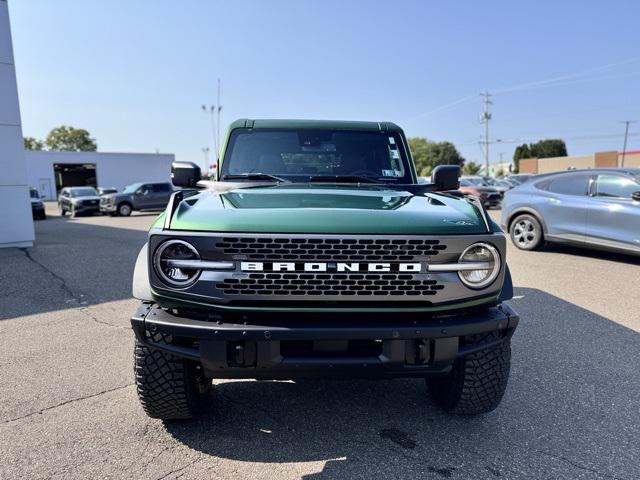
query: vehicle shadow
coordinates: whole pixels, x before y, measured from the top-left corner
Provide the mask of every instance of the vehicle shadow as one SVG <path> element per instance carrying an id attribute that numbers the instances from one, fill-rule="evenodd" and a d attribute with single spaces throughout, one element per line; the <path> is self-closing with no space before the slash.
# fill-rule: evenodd
<path id="1" fill-rule="evenodd" d="M 131 285 L 134 266 L 139 251 L 146 241 L 148 228 L 154 217 L 147 216 L 137 220 L 133 217 L 126 218 L 124 223 L 106 216 L 88 220 L 83 217 L 72 219 L 57 216 L 35 224 L 36 240 L 34 248 L 22 249 L 12 248 L 0 250 L 0 320 L 33 314 L 131 298 Z M 88 223 L 94 221 L 102 224 Z"/>
<path id="2" fill-rule="evenodd" d="M 214 385 L 213 412 L 200 419 L 185 423 L 165 422 L 166 429 L 178 442 L 207 455 L 246 462 L 286 463 L 291 462 L 325 462 L 320 471 L 304 478 L 364 478 L 381 477 L 404 478 L 426 477 L 437 478 L 573 478 L 588 471 L 595 477 L 640 478 L 640 466 L 634 457 L 638 452 L 637 420 L 640 394 L 640 334 L 538 289 L 517 289 L 518 300 L 512 302 L 523 319 L 513 339 L 513 362 L 509 387 L 501 405 L 492 413 L 475 417 L 447 416 L 432 403 L 421 380 L 351 381 L 306 380 L 302 382 L 223 381 Z"/>
<path id="3" fill-rule="evenodd" d="M 627 263 L 633 265 L 640 265 L 640 256 L 636 255 L 615 252 L 604 250 L 590 249 L 592 248 L 570 245 L 566 245 L 548 242 L 542 247 L 542 251 L 546 252 L 561 253 L 589 258 L 607 260 L 622 263 Z"/>

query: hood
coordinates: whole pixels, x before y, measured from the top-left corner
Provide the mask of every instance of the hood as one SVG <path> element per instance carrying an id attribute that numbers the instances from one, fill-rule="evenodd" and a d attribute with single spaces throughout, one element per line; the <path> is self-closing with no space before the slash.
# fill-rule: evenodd
<path id="1" fill-rule="evenodd" d="M 384 186 L 328 185 L 290 185 L 242 188 L 221 192 L 210 190 L 203 191 L 182 201 L 174 213 L 171 224 L 171 229 L 224 232 L 271 233 L 332 233 L 355 234 L 463 234 L 486 233 L 486 228 L 478 211 L 464 199 L 438 193 L 414 194 L 406 191 L 390 189 Z"/>
<path id="2" fill-rule="evenodd" d="M 115 193 L 110 193 L 101 195 L 100 198 L 111 200 L 116 200 L 114 199 L 128 197 L 132 194 L 122 193 L 123 192 L 119 192 Z"/>
<path id="3" fill-rule="evenodd" d="M 83 196 L 81 197 L 76 197 L 72 198 L 72 202 L 78 202 L 95 200 L 99 201 L 101 197 L 99 196 Z"/>

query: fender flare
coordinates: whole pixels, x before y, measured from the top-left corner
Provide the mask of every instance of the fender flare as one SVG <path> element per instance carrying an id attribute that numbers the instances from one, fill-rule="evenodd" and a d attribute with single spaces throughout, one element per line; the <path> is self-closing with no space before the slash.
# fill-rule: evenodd
<path id="1" fill-rule="evenodd" d="M 514 294 L 513 287 L 512 279 L 508 265 L 506 265 L 505 268 L 504 280 L 502 288 L 499 297 L 499 301 L 502 302 L 506 300 L 512 299 Z"/>
<path id="2" fill-rule="evenodd" d="M 148 244 L 145 243 L 138 254 L 134 269 L 132 287 L 133 297 L 142 301 L 153 301 L 149 279 L 148 252 Z"/>

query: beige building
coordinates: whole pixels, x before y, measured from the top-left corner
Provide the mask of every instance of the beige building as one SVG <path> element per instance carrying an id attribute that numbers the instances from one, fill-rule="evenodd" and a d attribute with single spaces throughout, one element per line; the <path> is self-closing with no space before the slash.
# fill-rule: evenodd
<path id="1" fill-rule="evenodd" d="M 640 168 L 640 150 L 627 151 L 624 156 L 624 166 L 622 152 L 611 151 L 605 152 L 598 152 L 587 155 L 545 158 L 521 159 L 519 163 L 519 173 L 535 173 L 540 174 L 566 170 L 570 169 L 603 168 L 627 167 Z"/>

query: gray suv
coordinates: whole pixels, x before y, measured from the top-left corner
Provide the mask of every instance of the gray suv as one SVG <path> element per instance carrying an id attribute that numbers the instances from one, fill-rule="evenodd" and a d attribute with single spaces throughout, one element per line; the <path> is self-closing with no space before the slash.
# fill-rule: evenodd
<path id="1" fill-rule="evenodd" d="M 167 182 L 152 182 L 148 183 L 138 183 L 127 186 L 121 193 L 116 193 L 104 195 L 100 197 L 100 211 L 104 214 L 128 216 L 135 210 L 161 210 L 165 208 L 174 190 L 173 184 Z"/>
<path id="2" fill-rule="evenodd" d="M 516 247 L 525 250 L 533 250 L 540 247 L 544 241 L 570 243 L 575 245 L 607 249 L 640 255 L 640 169 L 619 169 L 578 170 L 538 176 L 506 193 L 503 202 L 501 224 L 509 234 Z"/>

